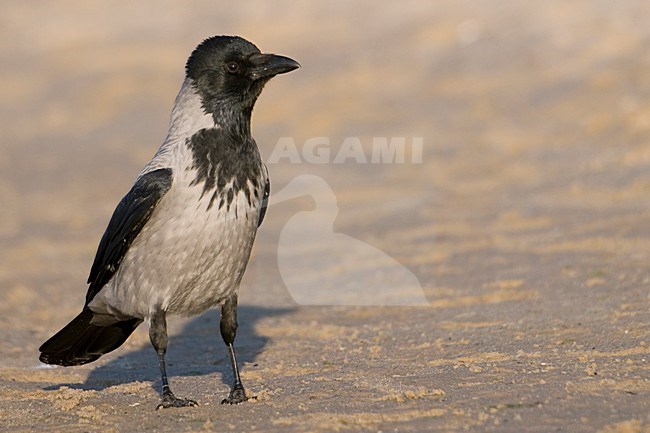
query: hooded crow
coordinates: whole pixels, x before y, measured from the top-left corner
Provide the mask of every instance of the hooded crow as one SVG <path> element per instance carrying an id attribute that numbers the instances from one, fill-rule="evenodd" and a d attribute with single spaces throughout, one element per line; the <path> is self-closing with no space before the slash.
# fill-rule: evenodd
<path id="1" fill-rule="evenodd" d="M 196 315 L 216 306 L 221 306 L 220 332 L 229 352 L 234 379 L 230 394 L 222 403 L 239 403 L 247 399 L 239 374 L 233 345 L 237 327 L 237 295 L 239 286 L 250 256 L 256 232 L 265 215 L 270 188 L 267 170 L 261 159 L 250 125 L 253 107 L 264 86 L 273 76 L 294 70 L 301 65 L 287 57 L 263 53 L 253 44 L 239 37 L 216 36 L 203 41 L 193 52 L 186 63 L 186 76 L 172 110 L 168 135 L 154 157 L 142 170 L 128 194 L 118 204 L 100 242 L 88 281 L 89 287 L 82 312 L 40 347 L 40 360 L 45 363 L 67 366 L 86 364 L 119 347 L 143 321 L 148 321 L 150 339 L 158 357 L 162 381 L 160 408 L 194 406 L 196 401 L 176 397 L 171 390 L 166 373 L 165 356 L 168 343 L 166 314 Z"/>

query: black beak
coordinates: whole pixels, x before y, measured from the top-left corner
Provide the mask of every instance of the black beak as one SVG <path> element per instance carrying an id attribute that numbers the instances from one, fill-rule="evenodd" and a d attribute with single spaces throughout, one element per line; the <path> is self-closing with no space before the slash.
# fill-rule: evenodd
<path id="1" fill-rule="evenodd" d="M 291 58 L 273 54 L 255 54 L 249 58 L 253 66 L 249 75 L 251 79 L 256 80 L 266 78 L 270 78 L 276 75 L 286 73 L 294 70 L 300 67 L 300 64 Z"/>

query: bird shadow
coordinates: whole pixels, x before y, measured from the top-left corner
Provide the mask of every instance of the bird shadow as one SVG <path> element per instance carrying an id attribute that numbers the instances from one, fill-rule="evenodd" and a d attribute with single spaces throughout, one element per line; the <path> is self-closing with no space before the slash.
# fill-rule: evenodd
<path id="1" fill-rule="evenodd" d="M 179 334 L 170 335 L 166 359 L 169 378 L 181 376 L 198 376 L 219 374 L 221 381 L 229 386 L 233 380 L 228 351 L 221 337 L 219 328 L 220 318 L 218 311 L 211 310 L 187 322 Z M 56 390 L 64 387 L 83 390 L 102 390 L 113 386 L 135 382 L 151 382 L 151 387 L 158 391 L 160 386 L 160 373 L 154 349 L 150 344 L 145 344 L 139 349 L 125 353 L 94 369 L 83 383 L 62 383 L 45 387 L 44 390 Z M 244 305 L 238 307 L 238 319 L 239 325 L 235 346 L 239 365 L 254 363 L 256 358 L 264 349 L 270 339 L 255 332 L 255 324 L 263 318 L 291 313 L 292 308 L 264 308 Z"/>

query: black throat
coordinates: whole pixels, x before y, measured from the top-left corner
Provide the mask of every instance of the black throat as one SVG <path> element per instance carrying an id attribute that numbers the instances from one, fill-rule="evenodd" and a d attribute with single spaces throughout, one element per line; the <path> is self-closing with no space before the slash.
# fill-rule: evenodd
<path id="1" fill-rule="evenodd" d="M 201 98 L 201 104 L 205 113 L 212 116 L 216 125 L 226 130 L 230 133 L 241 138 L 251 138 L 251 129 L 250 127 L 253 108 L 267 80 L 260 80 L 250 83 L 246 89 L 239 89 L 235 92 L 229 92 L 215 84 L 208 76 L 192 82 L 194 89 Z"/>
<path id="2" fill-rule="evenodd" d="M 252 105 L 248 106 L 244 104 L 240 101 L 232 100 L 232 98 L 227 98 L 210 101 L 210 108 L 206 110 L 204 105 L 205 114 L 211 114 L 213 118 L 214 122 L 217 127 L 222 129 L 236 141 L 244 142 L 252 139 L 251 132 L 251 127 Z"/>

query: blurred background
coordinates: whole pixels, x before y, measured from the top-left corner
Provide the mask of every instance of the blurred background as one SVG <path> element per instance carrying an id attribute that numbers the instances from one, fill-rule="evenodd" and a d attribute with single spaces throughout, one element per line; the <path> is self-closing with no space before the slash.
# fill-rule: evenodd
<path id="1" fill-rule="evenodd" d="M 266 161 L 281 137 L 291 137 L 299 148 L 311 137 L 328 137 L 333 156 L 347 137 L 357 137 L 370 156 L 373 137 L 423 137 L 422 163 L 362 164 L 351 159 L 342 164 L 289 163 L 288 158 L 269 164 L 273 191 L 279 191 L 298 175 L 311 174 L 323 178 L 335 194 L 339 210 L 333 228 L 390 255 L 418 278 L 431 309 L 385 311 L 295 310 L 284 327 L 326 322 L 341 314 L 352 328 L 386 329 L 387 321 L 404 325 L 384 338 L 414 336 L 402 350 L 425 359 L 460 356 L 467 347 L 426 349 L 416 344 L 456 333 L 459 339 L 489 340 L 497 352 L 510 353 L 557 349 L 557 335 L 576 344 L 563 345 L 555 361 L 580 358 L 571 351 L 597 346 L 617 356 L 599 358 L 605 365 L 616 358 L 630 363 L 609 368 L 637 379 L 631 392 L 645 396 L 645 403 L 626 393 L 615 416 L 596 409 L 594 428 L 630 419 L 637 409 L 647 407 L 650 201 L 650 12 L 645 1 L 553 1 L 540 4 L 513 1 L 279 2 L 250 1 L 242 5 L 213 1 L 55 2 L 0 2 L 0 274 L 0 372 L 20 382 L 56 382 L 60 376 L 33 377 L 16 370 L 36 367 L 36 348 L 80 309 L 96 247 L 114 207 L 165 137 L 170 109 L 183 79 L 185 60 L 199 41 L 216 34 L 240 34 L 263 50 L 296 58 L 303 68 L 270 81 L 256 105 L 252 130 Z M 239 302 L 252 308 L 295 308 L 297 304 L 286 290 L 277 265 L 279 233 L 295 213 L 314 209 L 316 197 L 304 197 L 273 205 L 260 232 Z M 442 408 L 448 426 L 481 419 L 468 394 L 456 395 L 465 416 Z M 258 334 L 277 325 L 274 318 L 250 309 Z M 304 270 L 326 281 L 336 263 L 324 262 L 322 268 Z M 565 395 L 565 377 L 543 378 L 560 395 Z M 133 349 L 148 344 L 145 330 L 130 341 Z M 573 367 L 581 379 L 591 359 Z M 596 392 L 609 396 L 613 388 L 603 384 Z M 84 381 L 91 367 L 70 379 Z M 376 374 L 386 376 L 378 359 Z M 372 279 L 376 268 L 359 277 Z"/>

